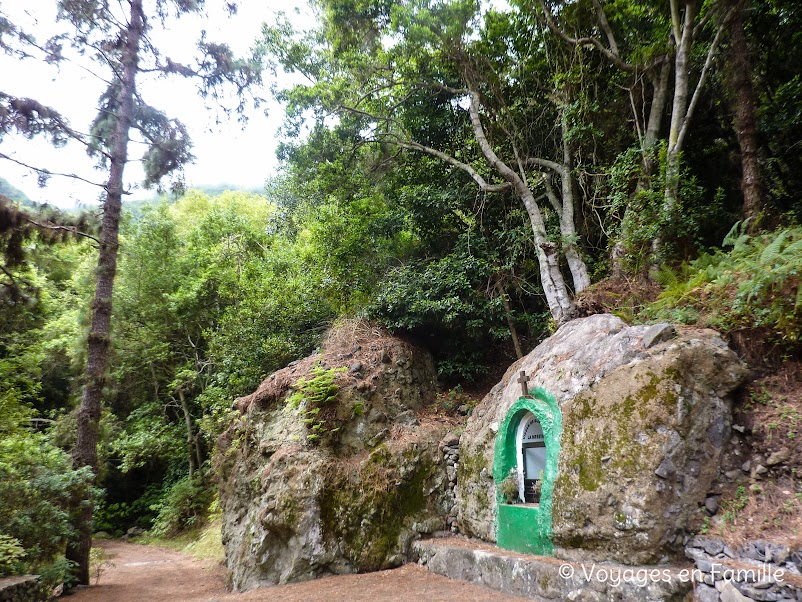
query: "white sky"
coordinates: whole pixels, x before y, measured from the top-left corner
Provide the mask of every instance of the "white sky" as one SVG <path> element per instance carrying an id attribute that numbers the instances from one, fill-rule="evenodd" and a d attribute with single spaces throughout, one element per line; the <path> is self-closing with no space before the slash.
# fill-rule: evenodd
<path id="1" fill-rule="evenodd" d="M 265 88 L 256 92 L 268 101 L 259 109 L 248 111 L 249 121 L 244 128 L 233 118 L 229 120 L 198 97 L 192 83 L 175 77 L 163 78 L 150 76 L 139 79 L 139 90 L 147 102 L 183 122 L 189 130 L 196 162 L 185 169 L 187 186 L 228 184 L 240 187 L 261 187 L 277 168 L 275 151 L 278 140 L 277 132 L 283 120 L 283 109 L 271 100 L 267 87 L 272 83 L 265 80 Z M 240 0 L 238 14 L 229 18 L 215 8 L 222 4 L 222 0 L 207 0 L 208 18 L 186 17 L 170 24 L 170 31 L 162 35 L 156 22 L 152 36 L 164 55 L 188 63 L 201 29 L 206 29 L 208 40 L 229 43 L 236 54 L 245 54 L 258 38 L 262 22 L 274 23 L 276 12 L 284 10 L 301 27 L 309 26 L 311 18 L 308 8 L 293 18 L 294 6 L 305 6 L 304 0 Z M 64 63 L 57 68 L 32 60 L 23 61 L 0 54 L 1 90 L 16 96 L 29 96 L 55 108 L 65 115 L 74 129 L 86 132 L 95 114 L 98 98 L 105 88 L 104 83 L 74 63 Z M 20 161 L 58 171 L 77 174 L 91 181 L 102 183 L 106 174 L 93 168 L 93 162 L 77 144 L 54 150 L 45 140 L 29 141 L 9 134 L 0 144 L 0 151 Z M 36 175 L 5 160 L 0 160 L 0 174 L 34 200 L 66 207 L 97 203 L 101 189 L 67 178 L 53 176 L 45 189 L 38 188 Z M 0 9 L 15 22 L 27 28 L 41 44 L 54 32 L 55 0 L 0 0 Z M 142 171 L 136 161 L 126 167 L 126 185 L 130 187 L 142 181 Z M 140 143 L 128 146 L 130 159 L 139 159 L 143 149 Z M 84 58 L 86 67 L 103 76 L 102 67 Z M 151 192 L 134 189 L 130 198 L 148 198 Z"/>

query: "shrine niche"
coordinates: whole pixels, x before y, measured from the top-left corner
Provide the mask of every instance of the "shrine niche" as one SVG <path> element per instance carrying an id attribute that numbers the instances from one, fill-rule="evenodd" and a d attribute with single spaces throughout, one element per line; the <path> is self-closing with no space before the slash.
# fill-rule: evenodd
<path id="1" fill-rule="evenodd" d="M 557 471 L 562 421 L 560 409 L 554 397 L 542 388 L 528 389 L 528 379 L 523 371 L 518 381 L 521 385 L 521 395 L 511 406 L 499 428 L 495 444 L 493 475 L 497 488 L 496 500 L 498 509 L 497 516 L 496 537 L 499 547 L 512 550 L 543 555 L 553 555 L 553 545 L 551 541 L 552 519 L 552 490 Z"/>

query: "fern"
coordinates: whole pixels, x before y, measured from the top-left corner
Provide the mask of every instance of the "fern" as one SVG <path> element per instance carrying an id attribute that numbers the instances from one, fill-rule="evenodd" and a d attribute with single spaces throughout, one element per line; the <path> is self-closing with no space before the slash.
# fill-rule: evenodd
<path id="1" fill-rule="evenodd" d="M 307 435 L 307 442 L 314 442 L 320 439 L 320 434 L 337 432 L 339 429 L 326 424 L 325 418 L 320 416 L 322 408 L 334 402 L 337 398 L 339 387 L 336 383 L 337 374 L 344 372 L 346 368 L 338 368 L 324 369 L 320 365 L 316 365 L 311 369 L 309 378 L 301 378 L 290 387 L 295 391 L 287 400 L 286 405 L 287 409 L 296 411 L 299 415 L 301 421 L 310 431 Z"/>
<path id="2" fill-rule="evenodd" d="M 666 287 L 657 301 L 645 309 L 641 317 L 648 319 L 669 319 L 725 329 L 767 327 L 769 339 L 784 345 L 798 345 L 802 334 L 802 227 L 787 228 L 756 236 L 745 234 L 746 221 L 735 225 L 725 239 L 725 244 L 734 247 L 727 253 L 721 251 L 703 255 L 690 264 L 683 265 L 679 275 L 664 267 L 658 274 L 658 281 Z"/>
<path id="3" fill-rule="evenodd" d="M 777 237 L 768 245 L 765 248 L 761 253 L 759 261 L 764 264 L 773 264 L 781 255 L 783 245 L 789 236 L 789 231 L 781 231 Z"/>

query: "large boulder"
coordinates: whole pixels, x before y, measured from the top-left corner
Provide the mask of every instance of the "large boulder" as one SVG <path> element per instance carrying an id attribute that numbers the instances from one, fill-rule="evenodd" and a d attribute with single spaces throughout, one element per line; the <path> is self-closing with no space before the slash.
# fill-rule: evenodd
<path id="1" fill-rule="evenodd" d="M 348 323 L 329 336 L 321 351 L 270 376 L 255 393 L 236 401 L 242 417 L 221 439 L 223 533 L 229 587 L 240 591 L 263 585 L 313 578 L 322 574 L 376 570 L 395 566 L 407 560 L 412 541 L 421 534 L 447 529 L 446 518 L 455 503 L 441 444 L 453 425 L 426 414 L 426 405 L 434 399 L 436 379 L 430 355 L 412 345 L 361 324 Z M 303 403 L 295 410 L 286 402 L 300 378 L 312 379 L 316 367 L 346 369 L 336 374 L 337 396 L 320 413 L 327 421 L 315 439 Z"/>
<path id="2" fill-rule="evenodd" d="M 496 486 L 492 474 L 495 441 L 499 426 L 522 392 L 514 377 L 523 369 L 530 376 L 529 389 L 541 387 L 554 396 L 561 410 L 563 423 L 558 469 L 552 496 L 552 538 L 557 556 L 569 559 L 612 560 L 627 563 L 649 563 L 681 555 L 684 537 L 720 470 L 722 449 L 730 434 L 731 406 L 729 395 L 746 377 L 746 368 L 715 331 L 695 329 L 678 332 L 668 324 L 629 327 L 617 317 L 604 314 L 571 321 L 513 366 L 476 408 L 461 437 L 457 493 L 459 527 L 464 533 L 495 542 Z"/>

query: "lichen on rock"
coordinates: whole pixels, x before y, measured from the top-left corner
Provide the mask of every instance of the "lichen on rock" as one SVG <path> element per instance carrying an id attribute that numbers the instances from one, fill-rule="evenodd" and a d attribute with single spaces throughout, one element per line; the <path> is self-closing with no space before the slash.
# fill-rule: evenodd
<path id="1" fill-rule="evenodd" d="M 530 376 L 529 389 L 541 387 L 554 396 L 564 417 L 558 472 L 553 491 L 552 535 L 556 555 L 570 559 L 614 560 L 627 563 L 647 563 L 681 555 L 683 541 L 719 472 L 723 445 L 729 436 L 731 419 L 730 394 L 747 375 L 744 365 L 713 330 L 675 331 L 670 325 L 630 326 L 612 315 L 597 315 L 567 323 L 509 370 L 470 416 L 460 442 L 461 463 L 457 489 L 460 528 L 464 533 L 495 542 L 496 485 L 492 480 L 493 448 L 499 426 L 520 394 L 520 386 L 512 377 L 523 369 Z"/>

